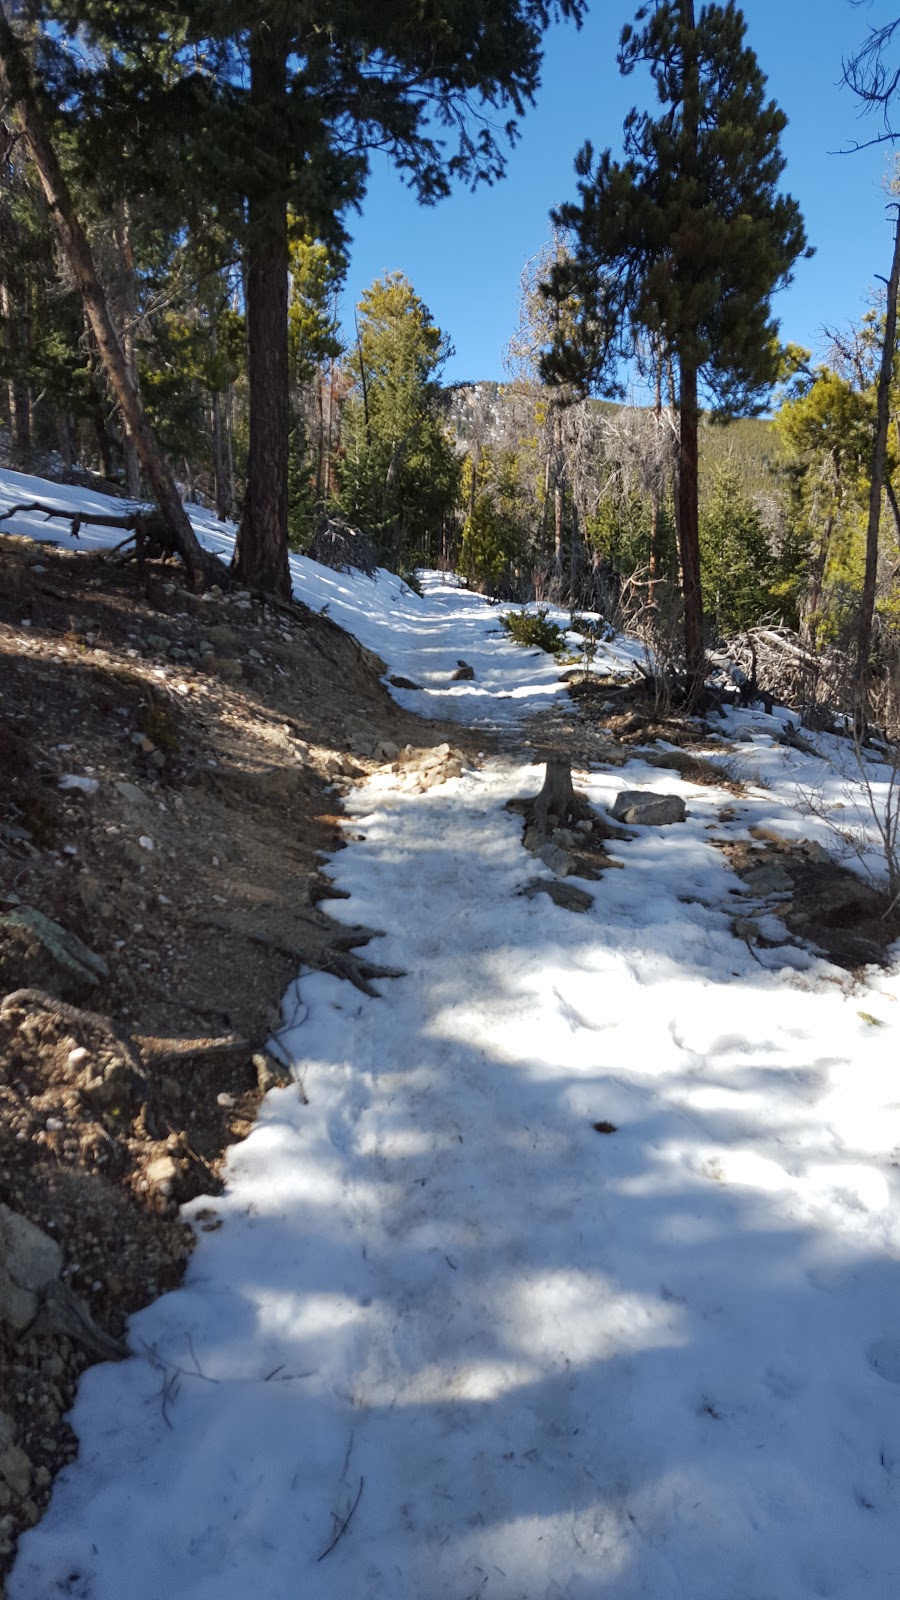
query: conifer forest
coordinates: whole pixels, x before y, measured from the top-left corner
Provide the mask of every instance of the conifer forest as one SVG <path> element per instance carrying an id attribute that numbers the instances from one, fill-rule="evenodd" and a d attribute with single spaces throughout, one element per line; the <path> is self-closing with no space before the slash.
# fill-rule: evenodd
<path id="1" fill-rule="evenodd" d="M 892 349 L 897 273 L 887 274 L 857 325 L 834 330 L 829 361 L 780 343 L 770 301 L 808 247 L 799 205 L 781 189 L 783 114 L 771 99 L 736 5 L 649 4 L 621 34 L 620 73 L 648 67 L 653 89 L 603 148 L 574 150 L 573 197 L 561 202 L 524 268 L 517 305 L 510 304 L 505 382 L 441 383 L 454 329 L 440 329 L 399 262 L 365 290 L 349 330 L 337 319 L 356 206 L 364 199 L 370 149 L 385 149 L 424 201 L 441 200 L 456 183 L 500 182 L 509 152 L 504 130 L 466 114 L 480 96 L 518 118 L 537 88 L 540 36 L 554 14 L 578 23 L 582 1 L 488 6 L 476 27 L 465 7 L 434 8 L 448 42 L 434 68 L 431 40 L 409 26 L 414 8 L 298 4 L 92 4 L 87 0 L 6 4 L 0 30 L 4 98 L 0 243 L 2 421 L 11 459 L 25 465 L 50 457 L 67 473 L 88 473 L 121 494 L 156 499 L 178 545 L 191 539 L 178 500 L 193 499 L 240 523 L 234 569 L 257 586 L 287 593 L 287 551 L 318 549 L 344 527 L 381 563 L 400 573 L 436 563 L 460 571 L 482 592 L 513 600 L 554 599 L 580 610 L 624 604 L 648 626 L 679 609 L 685 628 L 677 665 L 699 673 L 704 651 L 762 624 L 788 630 L 844 677 L 850 697 L 878 693 L 897 648 L 899 504 L 894 482 L 900 410 Z M 892 29 L 881 30 L 846 68 L 859 98 L 890 103 Z"/>

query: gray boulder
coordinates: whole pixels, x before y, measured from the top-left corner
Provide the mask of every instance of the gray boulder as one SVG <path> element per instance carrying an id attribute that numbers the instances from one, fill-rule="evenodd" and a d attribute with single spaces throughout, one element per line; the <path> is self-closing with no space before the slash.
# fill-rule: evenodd
<path id="1" fill-rule="evenodd" d="M 610 810 L 612 816 L 617 820 L 634 825 L 668 825 L 684 821 L 686 814 L 684 801 L 678 795 L 664 794 L 637 790 L 620 792 Z"/>
<path id="2" fill-rule="evenodd" d="M 764 864 L 752 869 L 744 875 L 744 883 L 753 894 L 763 897 L 771 895 L 791 893 L 795 883 L 786 871 L 776 864 Z"/>
<path id="3" fill-rule="evenodd" d="M 592 895 L 575 885 L 565 882 L 561 882 L 555 879 L 533 879 L 526 883 L 521 892 L 526 897 L 530 899 L 539 894 L 546 894 L 558 906 L 576 913 L 586 913 L 594 903 Z"/>
<path id="4" fill-rule="evenodd" d="M 572 875 L 575 869 L 575 865 L 570 855 L 559 845 L 549 840 L 542 846 L 538 852 L 539 859 L 558 877 L 566 877 Z"/>
<path id="5" fill-rule="evenodd" d="M 41 1291 L 58 1276 L 62 1266 L 62 1252 L 59 1244 L 29 1220 L 0 1204 L 0 1320 L 7 1322 L 14 1330 L 21 1331 L 33 1321 L 37 1311 Z"/>

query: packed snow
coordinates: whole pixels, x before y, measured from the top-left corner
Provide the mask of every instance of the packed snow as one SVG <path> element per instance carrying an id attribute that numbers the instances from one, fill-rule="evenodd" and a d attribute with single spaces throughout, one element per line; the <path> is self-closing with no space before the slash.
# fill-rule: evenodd
<path id="1" fill-rule="evenodd" d="M 877 831 L 845 743 L 817 735 L 818 758 L 775 742 L 779 717 L 731 712 L 722 734 L 747 736 L 729 762 L 749 784 L 740 798 L 643 763 L 575 773 L 578 788 L 601 814 L 623 787 L 681 794 L 689 812 L 683 825 L 633 830 L 582 916 L 520 892 L 538 869 L 505 802 L 538 791 L 543 770 L 519 754 L 490 758 L 440 787 L 414 794 L 386 767 L 347 799 L 349 845 L 331 861 L 338 918 L 384 929 L 375 959 L 405 972 L 370 999 L 330 976 L 301 971 L 285 998 L 277 1046 L 293 1066 L 294 1085 L 268 1094 L 253 1134 L 229 1156 L 226 1193 L 185 1206 L 187 1218 L 205 1216 L 184 1285 L 131 1320 L 133 1360 L 88 1371 L 72 1415 L 81 1455 L 59 1479 L 45 1520 L 22 1540 L 10 1600 L 247 1600 L 809 1600 L 891 1600 L 900 1590 L 900 1055 L 897 1048 L 900 959 L 857 980 L 790 942 L 753 951 L 730 931 L 735 910 L 779 924 L 734 875 L 716 841 L 745 839 L 756 822 L 834 850 L 848 814 L 856 818 L 865 866 L 877 870 Z M 420 688 L 393 692 L 415 710 L 508 730 L 563 692 L 556 664 L 505 639 L 493 606 L 433 573 L 419 599 L 394 577 L 339 574 L 294 557 L 296 595 L 331 616 Z M 89 509 L 91 496 L 2 473 L 0 502 L 44 495 Z M 599 648 L 596 670 L 628 672 L 637 647 L 622 638 Z M 30 513 L 11 526 L 66 545 L 66 535 Z M 202 542 L 227 552 L 229 533 L 198 511 Z M 887 768 L 868 770 L 877 805 L 888 795 Z M 471 682 L 450 681 L 459 658 L 475 667 Z M 85 525 L 81 544 L 110 539 Z"/>

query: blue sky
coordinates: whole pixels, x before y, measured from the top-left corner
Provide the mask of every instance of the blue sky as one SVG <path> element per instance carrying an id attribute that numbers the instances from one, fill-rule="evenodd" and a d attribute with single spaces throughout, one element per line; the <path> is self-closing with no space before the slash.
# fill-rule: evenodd
<path id="1" fill-rule="evenodd" d="M 614 59 L 620 28 L 633 18 L 637 0 L 596 0 L 581 31 L 565 24 L 547 34 L 542 86 L 510 159 L 507 179 L 492 188 L 458 193 L 434 208 L 421 208 L 381 159 L 375 163 L 364 212 L 349 223 L 354 237 L 344 308 L 345 320 L 363 289 L 384 270 L 402 269 L 452 339 L 457 351 L 444 372 L 448 381 L 503 378 L 503 349 L 514 328 L 521 268 L 549 237 L 549 208 L 574 194 L 573 158 L 584 140 L 620 151 L 622 120 L 630 105 L 644 102 L 644 79 L 619 77 Z M 864 313 L 869 287 L 889 269 L 893 235 L 881 182 L 892 154 L 886 145 L 849 155 L 836 153 L 878 132 L 878 121 L 862 119 L 853 96 L 839 85 L 842 59 L 865 38 L 867 28 L 898 16 L 899 0 L 873 0 L 856 8 L 849 0 L 744 0 L 749 39 L 769 80 L 769 91 L 790 118 L 782 144 L 788 161 L 782 185 L 799 200 L 816 257 L 797 266 L 794 283 L 774 303 L 784 337 L 825 355 L 824 324 L 842 329 Z"/>

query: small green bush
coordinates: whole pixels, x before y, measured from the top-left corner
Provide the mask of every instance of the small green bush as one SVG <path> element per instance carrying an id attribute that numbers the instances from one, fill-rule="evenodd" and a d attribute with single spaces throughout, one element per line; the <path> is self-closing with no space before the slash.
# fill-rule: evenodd
<path id="1" fill-rule="evenodd" d="M 564 630 L 548 619 L 546 608 L 541 608 L 535 612 L 524 610 L 505 614 L 500 620 L 504 629 L 514 641 L 525 647 L 539 648 L 557 657 L 566 649 Z"/>

